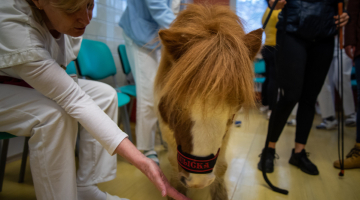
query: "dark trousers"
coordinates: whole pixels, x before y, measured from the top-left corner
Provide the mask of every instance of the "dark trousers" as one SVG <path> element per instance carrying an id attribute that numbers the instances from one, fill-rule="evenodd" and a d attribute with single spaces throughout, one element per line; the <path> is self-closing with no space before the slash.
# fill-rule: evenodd
<path id="1" fill-rule="evenodd" d="M 357 121 L 356 142 L 359 143 L 360 143 L 360 120 L 359 116 L 360 110 L 360 56 L 359 56 L 354 59 L 355 63 L 356 74 L 357 86 L 357 117 L 356 115 Z"/>
<path id="2" fill-rule="evenodd" d="M 269 110 L 273 110 L 277 100 L 277 95 L 278 88 L 276 80 L 276 76 L 275 57 L 275 46 L 269 46 L 265 45 L 261 51 L 261 53 L 265 62 L 265 70 L 266 68 L 265 76 L 266 78 L 264 84 L 263 82 L 262 91 L 262 103 L 263 105 L 267 105 L 269 106 Z"/>
<path id="3" fill-rule="evenodd" d="M 317 98 L 325 79 L 332 60 L 334 47 L 334 37 L 321 40 L 305 40 L 291 34 L 278 31 L 277 36 L 276 64 L 278 77 L 277 79 L 280 90 L 280 97 L 272 113 L 269 121 L 268 132 L 269 138 L 271 142 L 277 142 L 279 137 L 294 106 L 298 103 L 296 134 L 295 142 L 303 144 L 306 144 L 315 114 L 315 105 Z"/>

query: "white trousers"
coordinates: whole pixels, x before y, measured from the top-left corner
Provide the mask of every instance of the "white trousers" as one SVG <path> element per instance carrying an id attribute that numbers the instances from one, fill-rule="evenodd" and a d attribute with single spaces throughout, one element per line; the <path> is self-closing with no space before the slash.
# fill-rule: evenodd
<path id="1" fill-rule="evenodd" d="M 338 76 L 341 76 L 338 72 L 338 57 L 334 55 L 328 74 L 326 78 L 323 86 L 318 98 L 319 105 L 322 118 L 327 118 L 331 116 L 335 116 L 334 95 L 334 87 L 340 92 L 338 88 Z M 351 80 L 352 60 L 347 56 L 343 50 L 343 95 L 344 95 L 343 99 L 343 103 L 344 115 L 348 116 L 349 115 L 356 112 L 355 111 L 354 99 L 351 84 Z"/>
<path id="2" fill-rule="evenodd" d="M 151 50 L 141 47 L 136 44 L 124 33 L 123 35 L 125 40 L 126 50 L 130 66 L 136 85 L 136 98 L 137 102 L 136 123 L 136 136 L 137 148 L 140 150 L 150 150 L 154 149 L 155 143 L 155 135 L 157 118 L 155 113 L 153 91 L 154 83 L 159 64 L 159 50 Z"/>
<path id="3" fill-rule="evenodd" d="M 23 87 L 10 85 L 0 84 L 0 131 L 10 133 L 19 136 L 31 136 L 29 142 L 31 171 L 34 183 L 37 200 L 77 200 L 77 186 L 87 186 L 114 179 L 116 175 L 116 156 L 111 156 L 84 128 L 80 127 L 79 156 L 79 168 L 76 175 L 75 156 L 74 150 L 78 131 L 78 122 L 67 114 L 58 104 L 39 93 L 34 89 Z M 114 89 L 110 86 L 100 82 L 85 80 L 79 80 L 79 85 L 95 102 L 100 108 L 116 122 L 118 116 L 117 95 Z"/>

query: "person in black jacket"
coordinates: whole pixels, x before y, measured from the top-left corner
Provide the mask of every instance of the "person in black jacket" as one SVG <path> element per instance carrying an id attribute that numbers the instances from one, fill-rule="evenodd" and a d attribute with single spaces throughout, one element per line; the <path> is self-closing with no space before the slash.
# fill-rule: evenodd
<path id="1" fill-rule="evenodd" d="M 296 118 L 297 122 L 295 144 L 289 163 L 298 167 L 304 172 L 308 174 L 315 175 L 319 174 L 317 167 L 308 159 L 305 148 L 314 117 L 316 100 L 323 84 L 333 56 L 334 42 L 334 37 L 337 32 L 337 27 L 342 27 L 347 23 L 349 18 L 347 13 L 343 13 L 338 19 L 337 10 L 338 0 L 279 0 L 275 9 L 282 9 L 277 26 L 277 47 L 276 56 L 277 78 L 280 89 L 280 98 L 273 111 L 269 120 L 268 133 L 270 142 L 268 154 L 265 163 L 265 171 L 269 173 L 274 171 L 275 146 L 278 139 L 295 104 L 298 103 L 298 110 Z M 262 170 L 261 164 L 264 160 L 260 160 L 258 166 L 259 170 Z M 271 7 L 275 0 L 269 0 L 269 6 Z"/>
<path id="2" fill-rule="evenodd" d="M 347 9 L 351 18 L 350 22 L 346 25 L 345 30 L 345 51 L 348 56 L 352 59 L 355 64 L 357 85 L 357 97 L 358 97 L 357 101 L 358 105 L 357 112 L 357 120 L 356 141 L 355 145 L 347 155 L 344 161 L 344 169 L 360 168 L 360 120 L 359 116 L 360 112 L 360 56 L 360 25 L 359 27 L 360 21 L 360 0 L 349 0 Z M 340 168 L 340 162 L 341 161 L 337 160 L 333 163 L 335 168 Z"/>

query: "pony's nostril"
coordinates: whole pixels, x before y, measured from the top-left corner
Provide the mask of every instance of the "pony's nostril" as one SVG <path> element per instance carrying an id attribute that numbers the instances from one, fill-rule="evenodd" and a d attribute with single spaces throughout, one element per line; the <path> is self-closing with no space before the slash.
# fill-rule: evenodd
<path id="1" fill-rule="evenodd" d="M 181 176 L 180 180 L 184 185 L 188 185 L 186 183 L 186 180 L 184 176 Z"/>

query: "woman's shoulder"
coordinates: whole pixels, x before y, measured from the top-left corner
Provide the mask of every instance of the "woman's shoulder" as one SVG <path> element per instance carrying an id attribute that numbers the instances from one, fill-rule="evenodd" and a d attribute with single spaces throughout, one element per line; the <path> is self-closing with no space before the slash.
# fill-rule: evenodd
<path id="1" fill-rule="evenodd" d="M 46 28 L 41 21 L 38 21 L 33 14 L 32 10 L 29 5 L 25 0 L 7 0 L 5 1 L 0 1 L 0 43 L 2 44 L 0 47 L 0 68 L 8 67 L 17 64 L 21 64 L 30 60 L 37 59 L 47 56 L 45 44 L 48 39 L 48 34 L 46 34 Z"/>

